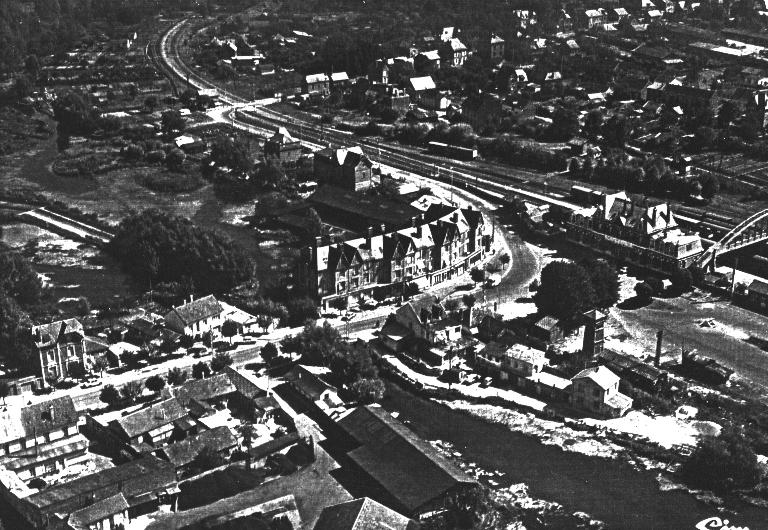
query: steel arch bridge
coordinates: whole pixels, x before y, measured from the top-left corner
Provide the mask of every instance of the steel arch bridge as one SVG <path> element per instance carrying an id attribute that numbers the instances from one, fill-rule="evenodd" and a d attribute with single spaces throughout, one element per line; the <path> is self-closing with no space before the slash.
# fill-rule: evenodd
<path id="1" fill-rule="evenodd" d="M 694 265 L 705 270 L 714 268 L 716 257 L 763 241 L 768 240 L 768 209 L 766 209 L 754 214 L 740 223 L 732 229 L 722 238 L 699 255 L 694 262 Z"/>

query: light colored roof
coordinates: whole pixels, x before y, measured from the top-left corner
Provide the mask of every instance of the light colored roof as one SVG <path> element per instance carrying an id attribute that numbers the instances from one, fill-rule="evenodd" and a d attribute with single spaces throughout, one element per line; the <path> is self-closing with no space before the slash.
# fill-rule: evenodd
<path id="1" fill-rule="evenodd" d="M 423 77 L 418 77 L 410 78 L 409 82 L 411 86 L 414 91 L 419 91 L 432 90 L 436 88 L 435 83 L 431 76 L 425 76 Z"/>
<path id="2" fill-rule="evenodd" d="M 453 51 L 463 51 L 467 49 L 467 47 L 457 38 L 452 38 L 450 41 L 450 46 Z"/>
<path id="3" fill-rule="evenodd" d="M 305 82 L 309 84 L 310 83 L 326 82 L 330 80 L 329 79 L 327 75 L 323 73 L 318 73 L 320 74 L 311 74 L 306 76 L 305 78 Z"/>
<path id="4" fill-rule="evenodd" d="M 589 17 L 599 17 L 603 15 L 599 10 L 591 9 L 585 11 L 585 15 Z"/>
<path id="5" fill-rule="evenodd" d="M 348 81 L 349 77 L 347 73 L 345 72 L 335 72 L 337 73 L 332 73 L 330 78 L 332 82 Z"/>
<path id="6" fill-rule="evenodd" d="M 605 390 L 610 388 L 619 383 L 619 377 L 606 367 L 601 365 L 602 366 L 593 367 L 583 370 L 574 376 L 571 380 L 589 379 Z"/>
<path id="7" fill-rule="evenodd" d="M 428 50 L 430 51 L 421 52 L 420 55 L 431 61 L 439 61 L 440 59 L 439 52 L 436 50 Z"/>
<path id="8" fill-rule="evenodd" d="M 223 310 L 217 299 L 212 294 L 205 297 L 197 299 L 175 308 L 166 316 L 166 320 L 172 314 L 178 317 L 186 326 L 211 317 L 220 315 Z"/>
<path id="9" fill-rule="evenodd" d="M 187 416 L 187 412 L 175 398 L 170 398 L 139 410 L 130 414 L 114 420 L 114 426 L 131 438 L 147 433 L 157 428 L 168 424 Z"/>
<path id="10" fill-rule="evenodd" d="M 409 526 L 410 519 L 367 497 L 362 498 L 324 508 L 313 530 L 406 530 Z"/>

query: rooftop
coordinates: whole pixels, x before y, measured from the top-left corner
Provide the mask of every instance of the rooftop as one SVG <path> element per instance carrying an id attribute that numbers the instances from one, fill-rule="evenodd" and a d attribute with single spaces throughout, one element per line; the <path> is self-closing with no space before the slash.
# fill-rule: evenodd
<path id="1" fill-rule="evenodd" d="M 27 437 L 41 436 L 53 431 L 76 425 L 78 421 L 78 416 L 71 397 L 65 396 L 21 408 L 15 407 L 5 407 L 4 411 L 0 412 L 0 443 L 12 441 Z"/>
<path id="2" fill-rule="evenodd" d="M 226 373 L 221 373 L 207 378 L 190 380 L 172 390 L 173 395 L 184 408 L 192 400 L 203 401 L 215 398 L 232 393 L 237 390 Z"/>
<path id="3" fill-rule="evenodd" d="M 223 310 L 217 299 L 213 295 L 209 295 L 202 298 L 197 299 L 180 306 L 174 308 L 166 317 L 170 315 L 176 315 L 186 326 L 214 316 L 220 315 Z"/>
<path id="4" fill-rule="evenodd" d="M 604 366 L 599 366 L 595 367 L 591 367 L 583 370 L 577 374 L 572 378 L 573 380 L 588 379 L 592 381 L 604 390 L 608 389 L 619 383 L 619 377 L 610 370 Z"/>
<path id="5" fill-rule="evenodd" d="M 413 528 L 413 521 L 391 509 L 367 497 L 366 497 L 326 507 L 322 512 L 313 530 L 405 530 Z"/>
<path id="6" fill-rule="evenodd" d="M 170 398 L 156 403 L 110 422 L 118 431 L 124 433 L 129 438 L 135 438 L 155 429 L 186 417 L 188 413 L 175 398 Z"/>
<path id="7" fill-rule="evenodd" d="M 205 447 L 209 448 L 214 451 L 218 452 L 233 448 L 237 445 L 237 441 L 228 427 L 222 426 L 201 433 L 172 444 L 163 448 L 161 452 L 166 456 L 167 460 L 177 468 L 184 466 L 192 462 Z"/>

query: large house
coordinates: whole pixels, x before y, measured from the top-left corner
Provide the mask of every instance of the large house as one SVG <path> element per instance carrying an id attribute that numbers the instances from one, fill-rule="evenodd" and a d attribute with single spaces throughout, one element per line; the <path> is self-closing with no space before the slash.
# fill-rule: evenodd
<path id="1" fill-rule="evenodd" d="M 174 308 L 164 317 L 166 327 L 178 333 L 193 337 L 198 337 L 208 332 L 217 333 L 222 324 L 222 314 L 224 310 L 213 294 L 197 299 L 191 297 L 189 302 Z"/>
<path id="2" fill-rule="evenodd" d="M 195 426 L 189 417 L 188 412 L 175 398 L 169 398 L 113 420 L 109 424 L 110 431 L 107 435 L 120 441 L 127 450 L 137 454 L 150 452 L 165 445 L 176 439 L 183 439 L 187 433 L 195 431 Z"/>
<path id="3" fill-rule="evenodd" d="M 491 342 L 476 355 L 480 364 L 484 365 L 497 373 L 502 381 L 511 378 L 528 377 L 540 372 L 547 363 L 544 352 L 521 344 L 516 344 L 509 346 L 495 342 Z"/>
<path id="4" fill-rule="evenodd" d="M 442 62 L 442 64 L 446 66 L 459 67 L 463 66 L 469 55 L 468 47 L 457 38 L 453 38 L 444 44 L 440 51 Z"/>
<path id="5" fill-rule="evenodd" d="M 602 365 L 585 369 L 572 378 L 571 391 L 571 403 L 574 407 L 596 415 L 608 417 L 619 417 L 626 413 L 632 406 L 632 399 L 619 392 L 619 386 L 620 378 L 606 367 Z"/>
<path id="6" fill-rule="evenodd" d="M 358 191 L 370 188 L 373 180 L 372 163 L 359 146 L 337 149 L 328 148 L 318 151 L 314 155 L 314 175 L 317 182 L 349 190 Z"/>
<path id="7" fill-rule="evenodd" d="M 309 94 L 326 94 L 329 92 L 330 82 L 329 76 L 323 73 L 313 74 L 305 76 L 303 84 L 304 93 Z"/>
<path id="8" fill-rule="evenodd" d="M 603 194 L 598 205 L 575 211 L 567 225 L 567 234 L 570 239 L 596 250 L 650 269 L 671 272 L 679 267 L 687 268 L 703 250 L 700 235 L 684 233 L 678 225 L 674 215 L 667 203 L 658 204 L 653 206 L 637 205 L 623 193 Z"/>
<path id="9" fill-rule="evenodd" d="M 416 522 L 367 497 L 325 507 L 312 530 L 415 530 L 419 527 Z"/>
<path id="10" fill-rule="evenodd" d="M 456 208 L 443 205 L 432 205 L 421 218 L 414 218 L 411 227 L 388 232 L 369 230 L 367 235 L 334 243 L 317 240 L 313 246 L 306 249 L 299 267 L 299 277 L 308 291 L 325 307 L 333 300 L 358 298 L 372 294 L 376 288 L 400 292 L 410 281 L 427 286 L 445 281 L 469 270 L 484 257 L 486 250 L 486 229 L 482 214 L 477 210 Z"/>
<path id="11" fill-rule="evenodd" d="M 78 430 L 78 416 L 71 398 L 67 396 L 23 407 L 6 407 L 0 414 L 0 466 L 14 472 L 23 480 L 55 473 L 76 462 L 84 456 L 89 445 L 88 441 Z"/>
<path id="12" fill-rule="evenodd" d="M 72 318 L 36 326 L 31 329 L 32 337 L 38 351 L 38 358 L 42 375 L 44 380 L 55 380 L 68 377 L 72 374 L 90 371 L 94 357 L 107 351 L 107 346 L 85 335 L 82 324 L 76 319 Z"/>

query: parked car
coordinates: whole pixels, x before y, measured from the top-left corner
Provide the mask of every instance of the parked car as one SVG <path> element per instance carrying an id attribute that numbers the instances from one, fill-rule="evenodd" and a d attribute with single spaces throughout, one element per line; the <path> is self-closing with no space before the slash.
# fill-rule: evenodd
<path id="1" fill-rule="evenodd" d="M 81 384 L 80 387 L 84 389 L 97 387 L 101 385 L 101 381 L 95 380 L 90 380 Z"/>

